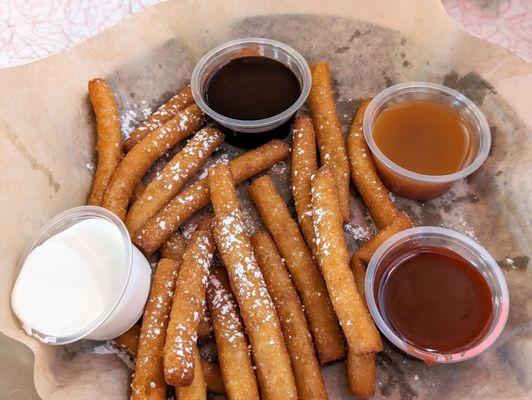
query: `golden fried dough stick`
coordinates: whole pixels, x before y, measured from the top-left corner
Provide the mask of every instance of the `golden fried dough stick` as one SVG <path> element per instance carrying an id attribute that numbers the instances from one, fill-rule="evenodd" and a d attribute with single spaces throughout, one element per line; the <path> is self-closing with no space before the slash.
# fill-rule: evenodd
<path id="1" fill-rule="evenodd" d="M 187 245 L 185 239 L 179 231 L 176 231 L 165 244 L 161 247 L 160 251 L 161 257 L 173 259 L 177 261 L 181 264 L 183 255 Z M 198 328 L 198 340 L 203 341 L 207 340 L 211 337 L 212 328 L 209 315 L 205 307 L 200 318 Z M 202 218 L 200 222 L 202 226 L 198 226 L 197 229 L 206 230 L 210 230 L 210 218 Z"/>
<path id="2" fill-rule="evenodd" d="M 190 87 L 188 84 L 186 87 L 182 89 L 167 102 L 161 106 L 135 129 L 124 142 L 124 151 L 126 152 L 130 151 L 132 147 L 140 141 L 151 132 L 157 129 L 175 116 L 177 112 L 192 104 L 194 102 Z"/>
<path id="3" fill-rule="evenodd" d="M 160 252 L 163 259 L 170 259 L 177 262 L 177 271 L 181 265 L 186 246 L 184 239 L 180 233 L 176 232 L 172 237 L 173 240 L 171 244 L 172 247 L 166 247 L 165 251 Z M 136 324 L 126 332 L 115 339 L 115 341 L 127 350 L 131 355 L 136 356 L 140 333 L 140 325 Z"/>
<path id="4" fill-rule="evenodd" d="M 347 140 L 347 148 L 352 180 L 370 213 L 377 227 L 381 229 L 392 223 L 398 213 L 397 209 L 390 197 L 387 190 L 382 183 L 376 171 L 371 154 L 365 140 L 362 127 L 363 117 L 369 101 L 364 101 L 356 112 Z"/>
<path id="5" fill-rule="evenodd" d="M 350 262 L 350 266 L 356 282 L 357 288 L 365 305 L 365 291 L 364 287 L 365 277 L 365 266 L 369 261 L 371 257 L 378 247 L 386 240 L 394 234 L 402 230 L 410 228 L 414 225 L 408 216 L 403 212 L 399 213 L 390 225 L 381 230 L 378 234 L 361 246 L 353 255 Z M 352 395 L 359 397 L 370 397 L 374 395 L 375 391 L 375 355 L 371 353 L 363 355 L 359 355 L 352 352 L 348 352 L 347 367 L 347 372 L 350 391 Z"/>
<path id="6" fill-rule="evenodd" d="M 184 190 L 166 205 L 156 216 L 151 219 L 136 233 L 132 237 L 133 242 L 147 255 L 153 254 L 170 236 L 176 230 L 194 214 L 209 204 L 210 200 L 208 182 L 206 178 L 198 181 Z M 253 150 L 247 152 L 230 161 L 231 168 L 236 184 L 240 183 L 269 168 L 289 155 L 290 147 L 284 142 L 277 140 L 273 140 Z"/>
<path id="7" fill-rule="evenodd" d="M 413 227 L 415 225 L 410 218 L 403 212 L 399 212 L 391 224 L 385 227 L 369 240 L 360 246 L 355 253 L 356 258 L 360 259 L 366 266 L 368 264 L 373 254 L 382 243 L 395 234 L 406 229 Z"/>
<path id="8" fill-rule="evenodd" d="M 133 193 L 131 197 L 130 202 L 132 204 L 138 200 L 146 188 L 146 184 L 141 180 L 135 187 L 133 191 Z"/>
<path id="9" fill-rule="evenodd" d="M 225 394 L 225 390 L 223 381 L 219 366 L 216 364 L 203 359 L 201 359 L 201 368 L 207 388 L 207 392 L 217 394 Z"/>
<path id="10" fill-rule="evenodd" d="M 284 263 L 272 238 L 268 233 L 263 231 L 253 236 L 251 240 L 258 264 L 264 277 L 268 291 L 271 296 L 281 323 L 282 330 L 290 357 L 296 383 L 299 400 L 316 400 L 328 398 L 310 333 L 300 300 Z"/>
<path id="11" fill-rule="evenodd" d="M 358 397 L 372 397 L 375 393 L 376 362 L 375 357 L 376 359 L 375 353 L 371 353 L 360 355 L 358 355 L 351 351 L 348 351 L 347 364 L 347 370 L 349 390 L 352 395 Z"/>
<path id="12" fill-rule="evenodd" d="M 210 127 L 206 127 L 196 133 L 187 143 L 184 148 L 175 155 L 148 185 L 137 201 L 132 204 L 127 214 L 125 222 L 127 227 L 130 232 L 135 232 L 140 228 L 173 198 L 178 194 L 182 187 L 199 169 L 224 139 L 224 135 L 217 129 Z"/>
<path id="13" fill-rule="evenodd" d="M 221 372 L 226 392 L 229 400 L 248 400 L 259 399 L 259 392 L 249 351 L 247 338 L 241 321 L 236 303 L 230 288 L 228 278 L 224 268 L 218 266 L 211 269 L 207 291 L 207 304 L 211 314 Z"/>
<path id="14" fill-rule="evenodd" d="M 275 309 L 258 266 L 248 237 L 244 230 L 244 218 L 238 201 L 230 166 L 221 164 L 211 170 L 208 177 L 211 198 L 215 214 L 213 222 L 213 233 L 219 253 L 227 269 L 231 287 L 237 301 L 250 343 L 257 369 L 258 378 L 263 400 L 281 400 L 297 399 L 297 391 L 289 357 Z"/>
<path id="15" fill-rule="evenodd" d="M 364 287 L 365 277 L 365 264 L 367 264 L 375 251 L 383 242 L 396 233 L 414 226 L 410 218 L 403 212 L 399 213 L 390 225 L 381 230 L 378 234 L 361 246 L 353 255 L 350 262 L 350 266 L 356 282 L 358 290 L 365 304 L 365 291 Z M 354 396 L 361 397 L 370 397 L 374 395 L 375 389 L 375 354 L 358 355 L 353 352 L 348 352 L 347 372 L 350 391 Z"/>
<path id="16" fill-rule="evenodd" d="M 205 307 L 200 318 L 199 324 L 198 327 L 198 340 L 200 341 L 204 341 L 208 340 L 211 336 L 212 332 L 212 327 L 210 315 L 207 308 Z"/>
<path id="17" fill-rule="evenodd" d="M 350 267 L 355 279 L 355 282 L 359 293 L 360 293 L 363 303 L 367 306 L 365 295 L 365 276 L 366 268 L 364 264 L 353 254 L 350 263 Z"/>
<path id="18" fill-rule="evenodd" d="M 345 350 L 337 318 L 330 300 L 325 282 L 300 232 L 297 224 L 292 218 L 288 209 L 269 176 L 263 176 L 253 182 L 248 189 L 250 196 L 259 212 L 264 223 L 270 233 L 273 237 L 281 254 L 284 258 L 298 292 L 305 307 L 305 311 L 314 340 L 319 360 L 322 364 L 345 357 Z"/>
<path id="19" fill-rule="evenodd" d="M 135 187 L 155 161 L 161 157 L 165 152 L 198 129 L 203 120 L 203 112 L 194 104 L 181 111 L 172 119 L 156 130 L 150 133 L 127 154 L 115 170 L 112 176 L 103 199 L 102 206 L 113 212 L 119 217 L 124 220 L 127 207 Z"/>
<path id="20" fill-rule="evenodd" d="M 292 183 L 292 191 L 297 215 L 302 234 L 313 253 L 315 245 L 312 218 L 312 207 L 310 191 L 311 183 L 311 177 L 317 170 L 316 141 L 314 129 L 312 125 L 312 120 L 308 117 L 301 116 L 296 118 L 293 130 L 292 157 L 292 167 L 291 171 Z"/>
<path id="21" fill-rule="evenodd" d="M 140 335 L 141 327 L 139 323 L 137 323 L 131 328 L 127 331 L 115 339 L 116 343 L 121 347 L 126 350 L 129 354 L 135 357 L 137 353 L 138 343 Z"/>
<path id="22" fill-rule="evenodd" d="M 200 321 L 198 327 L 198 340 L 203 341 L 209 340 L 212 334 L 212 328 L 210 316 L 207 314 L 203 313 L 200 318 Z"/>
<path id="23" fill-rule="evenodd" d="M 202 216 L 200 219 L 196 228 L 196 230 L 201 230 L 210 231 L 213 217 L 211 213 Z"/>
<path id="24" fill-rule="evenodd" d="M 165 258 L 169 258 L 179 262 L 181 264 L 184 253 L 187 245 L 185 239 L 179 231 L 176 231 L 161 248 L 160 251 L 161 257 Z"/>
<path id="25" fill-rule="evenodd" d="M 167 329 L 178 270 L 178 263 L 169 259 L 161 259 L 155 271 L 148 300 L 145 308 L 138 346 L 135 369 L 132 382 L 132 400 L 159 399 L 166 400 L 166 383 L 164 378 L 163 359 L 163 350 L 165 342 Z"/>
<path id="26" fill-rule="evenodd" d="M 120 161 L 122 157 L 122 151 L 121 146 L 122 138 L 118 106 L 113 95 L 112 90 L 106 81 L 100 78 L 89 80 L 88 87 L 90 100 L 95 114 L 97 135 L 97 151 L 98 157 L 97 166 L 88 201 L 88 205 L 93 205 L 100 206 L 111 177 Z"/>
<path id="27" fill-rule="evenodd" d="M 380 336 L 362 299 L 357 289 L 353 274 L 349 268 L 349 258 L 343 230 L 335 179 L 333 172 L 328 165 L 320 168 L 313 178 L 311 191 L 313 207 L 313 219 L 316 241 L 317 258 L 329 292 L 335 310 L 347 340 L 349 351 L 359 355 L 383 350 Z"/>
<path id="28" fill-rule="evenodd" d="M 349 166 L 345 144 L 345 140 L 341 128 L 333 95 L 333 90 L 328 63 L 321 61 L 311 65 L 312 81 L 311 89 L 308 100 L 311 111 L 312 118 L 316 132 L 320 155 L 321 165 L 330 165 L 335 175 L 337 182 L 341 210 L 343 221 L 347 223 L 350 219 L 349 192 Z"/>
<path id="29" fill-rule="evenodd" d="M 194 362 L 194 374 L 193 379 L 190 385 L 186 386 L 181 386 L 175 387 L 176 400 L 207 400 L 207 388 L 202 369 L 200 356 L 198 350 L 196 349 L 193 362 Z"/>
<path id="30" fill-rule="evenodd" d="M 349 387 L 350 393 L 357 397 L 370 397 L 374 395 L 375 391 L 375 353 L 370 353 L 362 355 L 358 355 L 353 352 L 348 352 L 348 356 L 346 364 Z M 355 278 L 356 285 L 364 304 L 366 305 L 365 294 L 365 267 L 363 263 L 353 255 L 350 262 L 351 270 Z"/>
<path id="31" fill-rule="evenodd" d="M 164 350 L 164 373 L 166 382 L 174 386 L 186 386 L 192 383 L 194 376 L 194 358 L 197 351 L 196 347 L 198 326 L 201 313 L 203 309 L 205 300 L 205 293 L 210 264 L 214 251 L 214 244 L 210 232 L 203 230 L 196 230 L 193 234 L 185 252 L 180 270 L 177 278 L 176 287 L 173 298 L 173 302 Z"/>

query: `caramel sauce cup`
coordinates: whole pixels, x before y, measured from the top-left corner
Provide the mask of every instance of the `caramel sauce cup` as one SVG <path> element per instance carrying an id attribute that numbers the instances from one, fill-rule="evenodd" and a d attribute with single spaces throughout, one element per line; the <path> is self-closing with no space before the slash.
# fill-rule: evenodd
<path id="1" fill-rule="evenodd" d="M 365 295 L 369 310 L 377 326 L 387 339 L 405 353 L 422 360 L 428 364 L 441 363 L 453 363 L 468 360 L 480 354 L 492 345 L 501 333 L 506 323 L 509 311 L 509 295 L 506 281 L 500 268 L 495 260 L 486 249 L 472 239 L 460 233 L 449 229 L 438 227 L 415 227 L 397 233 L 384 242 L 373 255 L 368 265 L 365 281 Z M 438 353 L 417 347 L 403 339 L 394 329 L 388 319 L 382 299 L 385 278 L 389 272 L 390 265 L 393 261 L 416 248 L 423 246 L 429 246 L 445 248 L 461 256 L 480 272 L 490 289 L 492 301 L 492 317 L 483 333 L 465 348 L 458 349 L 454 352 Z"/>
<path id="2" fill-rule="evenodd" d="M 469 99 L 462 94 L 452 89 L 438 84 L 422 82 L 409 82 L 392 86 L 377 94 L 370 102 L 366 110 L 363 121 L 363 128 L 365 139 L 372 154 L 378 172 L 386 187 L 393 192 L 400 196 L 415 200 L 427 200 L 435 198 L 449 190 L 453 183 L 468 176 L 474 172 L 483 164 L 487 157 L 491 146 L 491 135 L 489 126 L 485 117 L 478 107 Z M 420 174 L 406 169 L 393 162 L 378 148 L 373 137 L 373 126 L 379 114 L 391 105 L 412 100 L 429 100 L 446 105 L 458 113 L 467 123 L 470 127 L 470 142 L 469 155 L 461 170 L 451 174 L 443 175 L 430 175 Z"/>

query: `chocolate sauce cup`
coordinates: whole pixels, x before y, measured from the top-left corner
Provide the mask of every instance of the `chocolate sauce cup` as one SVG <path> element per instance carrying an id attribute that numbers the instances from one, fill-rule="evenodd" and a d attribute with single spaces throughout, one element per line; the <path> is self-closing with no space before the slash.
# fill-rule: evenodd
<path id="1" fill-rule="evenodd" d="M 509 295 L 507 285 L 501 270 L 495 260 L 486 249 L 470 238 L 453 230 L 439 227 L 415 227 L 397 233 L 384 242 L 373 255 L 368 265 L 365 280 L 365 295 L 369 310 L 378 328 L 390 342 L 409 355 L 422 360 L 427 363 L 453 363 L 468 360 L 480 354 L 492 345 L 502 332 L 507 320 L 509 309 Z M 454 252 L 462 257 L 478 270 L 485 280 L 491 292 L 493 310 L 491 319 L 483 333 L 467 346 L 451 352 L 439 353 L 420 348 L 402 338 L 389 321 L 386 312 L 382 299 L 385 278 L 388 274 L 391 262 L 420 246 L 431 246 L 445 248 Z"/>
<path id="2" fill-rule="evenodd" d="M 289 121 L 306 100 L 309 94 L 311 86 L 311 73 L 308 64 L 302 55 L 290 46 L 274 40 L 263 38 L 243 38 L 227 42 L 211 50 L 202 57 L 194 68 L 191 79 L 191 88 L 194 99 L 200 108 L 211 118 L 226 128 L 239 133 L 257 134 L 271 131 Z M 268 118 L 253 120 L 244 120 L 229 118 L 213 110 L 208 104 L 205 97 L 205 88 L 212 74 L 233 59 L 243 56 L 261 56 L 276 60 L 290 69 L 298 79 L 301 89 L 300 95 L 297 99 L 289 108 L 278 114 Z"/>
<path id="3" fill-rule="evenodd" d="M 491 144 L 491 135 L 489 126 L 482 112 L 472 101 L 462 94 L 450 88 L 438 84 L 423 82 L 409 82 L 392 86 L 377 94 L 370 102 L 366 110 L 363 121 L 363 128 L 365 139 L 371 152 L 380 177 L 387 188 L 391 191 L 403 197 L 421 201 L 435 198 L 449 190 L 453 183 L 468 176 L 477 170 L 487 158 Z M 373 137 L 373 126 L 379 114 L 391 105 L 413 100 L 430 100 L 448 106 L 458 113 L 465 121 L 469 125 L 470 141 L 469 155 L 461 170 L 451 174 L 443 175 L 429 175 L 417 173 L 406 169 L 398 165 L 388 158 L 378 147 Z"/>

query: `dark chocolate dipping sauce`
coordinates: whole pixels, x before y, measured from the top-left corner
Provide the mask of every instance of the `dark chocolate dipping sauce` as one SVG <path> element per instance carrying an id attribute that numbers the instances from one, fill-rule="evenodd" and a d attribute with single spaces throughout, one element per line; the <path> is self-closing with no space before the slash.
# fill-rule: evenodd
<path id="1" fill-rule="evenodd" d="M 226 117 L 242 120 L 255 120 L 268 118 L 283 112 L 295 103 L 301 93 L 301 88 L 298 80 L 294 73 L 285 65 L 273 59 L 257 56 L 235 58 L 221 67 L 210 76 L 205 89 L 207 103 L 213 110 Z"/>
<path id="2" fill-rule="evenodd" d="M 407 342 L 423 350 L 441 353 L 451 353 L 465 349 L 483 334 L 491 319 L 493 310 L 491 294 L 488 284 L 479 271 L 461 256 L 447 249 L 436 247 L 420 247 L 399 257 L 390 265 L 381 287 L 381 299 L 389 321 L 395 332 Z"/>

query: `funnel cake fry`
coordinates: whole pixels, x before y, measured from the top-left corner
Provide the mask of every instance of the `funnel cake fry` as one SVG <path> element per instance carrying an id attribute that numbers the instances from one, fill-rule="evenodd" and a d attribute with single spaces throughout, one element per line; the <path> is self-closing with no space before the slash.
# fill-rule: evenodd
<path id="1" fill-rule="evenodd" d="M 346 364 L 348 379 L 349 390 L 352 395 L 358 397 L 372 397 L 375 393 L 376 365 L 376 357 L 375 353 L 371 353 L 360 355 L 356 354 L 353 352 L 349 351 Z"/>
<path id="2" fill-rule="evenodd" d="M 122 158 L 122 151 L 121 146 L 122 138 L 118 106 L 110 87 L 104 79 L 97 78 L 89 81 L 88 86 L 90 100 L 94 111 L 96 120 L 97 142 L 97 150 L 98 158 L 96 170 L 87 204 L 100 206 L 111 177 Z"/>
<path id="3" fill-rule="evenodd" d="M 137 323 L 127 331 L 121 335 L 115 338 L 116 343 L 134 357 L 136 356 L 138 347 L 138 342 L 139 340 L 141 327 L 139 323 Z"/>
<path id="4" fill-rule="evenodd" d="M 293 132 L 292 155 L 292 167 L 291 171 L 292 185 L 292 191 L 297 215 L 302 234 L 313 254 L 315 245 L 314 240 L 314 234 L 312 220 L 312 206 L 310 190 L 311 186 L 311 177 L 317 170 L 316 140 L 312 120 L 308 117 L 297 117 L 294 124 Z"/>
<path id="5" fill-rule="evenodd" d="M 180 232 L 176 231 L 165 244 L 161 247 L 160 252 L 161 257 L 165 258 L 169 258 L 179 262 L 181 264 L 184 253 L 186 249 L 187 244 L 184 238 Z"/>
<path id="6" fill-rule="evenodd" d="M 403 212 L 399 212 L 395 219 L 392 222 L 392 223 L 381 230 L 373 237 L 358 248 L 354 255 L 354 256 L 362 261 L 366 265 L 368 264 L 373 254 L 382 243 L 395 234 L 406 229 L 413 227 L 415 225 L 410 218 Z"/>
<path id="7" fill-rule="evenodd" d="M 328 398 L 310 333 L 300 300 L 284 263 L 272 238 L 268 233 L 263 231 L 253 236 L 251 240 L 258 264 L 265 279 L 268 291 L 271 296 L 281 323 L 282 330 L 290 357 L 298 392 L 298 399 L 303 400 L 324 400 Z"/>
<path id="8" fill-rule="evenodd" d="M 248 400 L 259 399 L 259 393 L 257 383 L 249 350 L 247 337 L 239 315 L 237 304 L 231 291 L 227 275 L 224 269 L 220 266 L 212 268 L 209 278 L 209 284 L 207 290 L 207 304 L 211 315 L 221 372 L 227 396 L 231 400 Z"/>
<path id="9" fill-rule="evenodd" d="M 199 351 L 196 349 L 194 357 L 194 369 L 195 371 L 193 379 L 190 385 L 186 386 L 179 386 L 175 388 L 176 400 L 207 400 L 207 387 L 205 379 L 204 379 Z"/>
<path id="10" fill-rule="evenodd" d="M 318 357 L 321 363 L 327 363 L 344 357 L 345 350 L 337 318 L 330 300 L 325 282 L 300 232 L 297 224 L 292 218 L 288 209 L 269 176 L 263 176 L 253 182 L 248 189 L 250 196 L 259 212 L 264 223 L 274 239 L 281 254 L 285 259 L 295 285 L 304 305 L 307 318 L 313 335 Z"/>
<path id="11" fill-rule="evenodd" d="M 152 114 L 141 123 L 131 132 L 129 136 L 124 142 L 124 151 L 129 152 L 133 146 L 139 142 L 151 132 L 157 129 L 176 115 L 180 111 L 190 105 L 194 102 L 190 86 L 188 85 L 182 89 L 167 102 L 161 106 Z"/>
<path id="12" fill-rule="evenodd" d="M 347 340 L 349 351 L 359 355 L 382 350 L 382 343 L 377 329 L 357 289 L 354 277 L 349 267 L 349 258 L 343 230 L 335 179 L 329 166 L 324 166 L 319 169 L 312 181 L 313 221 L 316 239 L 317 258 L 329 292 L 331 300 Z"/>
<path id="13" fill-rule="evenodd" d="M 149 399 L 156 400 L 166 400 L 166 383 L 164 378 L 163 359 L 163 351 L 172 302 L 179 265 L 175 260 L 163 259 L 159 261 L 154 275 L 149 296 L 144 313 L 138 347 L 133 378 L 131 400 L 140 400 Z"/>
<path id="14" fill-rule="evenodd" d="M 103 199 L 102 206 L 113 212 L 123 220 L 126 214 L 127 207 L 136 186 L 151 166 L 157 160 L 168 150 L 198 129 L 203 120 L 203 114 L 197 105 L 192 105 L 178 113 L 175 117 L 159 128 L 149 134 L 125 156 L 113 173 Z"/>
<path id="15" fill-rule="evenodd" d="M 139 344 L 139 339 L 141 332 L 141 326 L 137 324 L 115 339 L 117 343 L 126 349 L 131 355 L 136 356 Z M 173 235 L 174 242 L 172 244 L 172 248 L 161 253 L 162 259 L 169 259 L 174 261 L 177 263 L 176 267 L 176 271 L 178 271 L 181 264 L 186 247 L 186 244 L 183 237 L 178 232 Z M 147 301 L 148 305 L 152 301 L 152 297 L 150 296 Z M 159 295 L 152 288 L 153 295 Z M 152 281 L 152 286 L 154 285 L 155 277 Z M 143 314 L 146 315 L 146 309 Z"/>
<path id="16" fill-rule="evenodd" d="M 369 101 L 365 101 L 360 106 L 355 115 L 347 140 L 347 147 L 352 179 L 369 212 L 377 227 L 381 229 L 391 224 L 399 212 L 390 197 L 387 190 L 382 183 L 376 171 L 370 151 L 365 141 L 362 127 L 363 117 Z"/>
<path id="17" fill-rule="evenodd" d="M 215 363 L 207 361 L 208 360 L 201 359 L 201 368 L 206 385 L 207 389 L 207 392 L 217 394 L 225 394 L 225 390 L 223 381 L 221 373 L 219 366 Z"/>
<path id="18" fill-rule="evenodd" d="M 321 61 L 311 65 L 312 81 L 312 85 L 308 100 L 315 129 L 320 153 L 321 165 L 331 165 L 337 181 L 342 218 L 345 223 L 349 222 L 350 218 L 349 197 L 349 166 L 344 138 L 337 113 L 334 97 L 329 67 L 326 62 Z"/>
<path id="19" fill-rule="evenodd" d="M 206 287 L 210 264 L 214 251 L 214 245 L 210 232 L 203 230 L 196 230 L 193 234 L 185 252 L 180 270 L 177 278 L 176 287 L 173 298 L 173 302 L 164 350 L 164 373 L 166 382 L 174 386 L 187 386 L 192 383 L 195 371 L 194 361 L 197 350 L 196 345 L 199 320 L 204 307 Z"/>
<path id="20" fill-rule="evenodd" d="M 138 200 L 141 196 L 145 189 L 146 189 L 147 185 L 141 180 L 135 187 L 133 191 L 133 193 L 131 197 L 130 202 L 132 204 Z"/>
<path id="21" fill-rule="evenodd" d="M 130 232 L 135 232 L 140 228 L 173 198 L 177 195 L 183 186 L 199 169 L 223 140 L 224 136 L 219 130 L 210 127 L 206 127 L 196 133 L 187 143 L 183 149 L 176 154 L 147 186 L 146 188 L 136 201 L 132 204 L 127 214 L 125 223 Z"/>
<path id="22" fill-rule="evenodd" d="M 257 373 L 263 399 L 274 400 L 297 399 L 297 391 L 288 353 L 280 327 L 280 323 L 270 296 L 252 250 L 250 241 L 244 230 L 242 213 L 239 204 L 230 167 L 224 163 L 211 170 L 208 177 L 211 197 L 215 215 L 213 222 L 213 232 L 219 253 L 226 266 L 232 290 L 238 303 L 241 315 L 251 344 L 251 348 L 257 368 Z"/>
<path id="23" fill-rule="evenodd" d="M 136 233 L 132 237 L 133 242 L 147 255 L 151 255 L 185 222 L 194 214 L 210 203 L 208 179 L 206 178 L 198 181 L 184 190 L 168 203 L 157 215 L 152 218 Z M 274 140 L 247 152 L 230 161 L 231 169 L 236 185 L 259 173 L 264 171 L 288 156 L 291 148 L 284 142 L 278 140 Z"/>

